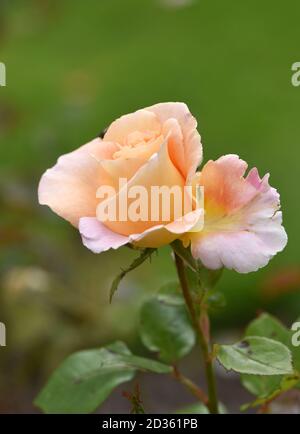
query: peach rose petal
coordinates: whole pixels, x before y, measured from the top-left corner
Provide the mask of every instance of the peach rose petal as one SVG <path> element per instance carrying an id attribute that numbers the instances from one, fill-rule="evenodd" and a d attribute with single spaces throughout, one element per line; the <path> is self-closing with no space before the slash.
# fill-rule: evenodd
<path id="1" fill-rule="evenodd" d="M 182 218 L 170 223 L 166 225 L 158 225 L 147 230 L 140 234 L 134 234 L 128 237 L 116 233 L 107 228 L 103 223 L 99 222 L 96 218 L 88 217 L 81 218 L 79 222 L 79 230 L 82 237 L 83 244 L 90 250 L 95 253 L 101 253 L 111 249 L 116 249 L 128 243 L 132 243 L 138 247 L 149 247 L 156 248 L 174 241 L 180 235 L 188 231 L 191 231 L 199 222 L 202 219 L 203 211 L 199 209 L 188 214 Z"/>
<path id="2" fill-rule="evenodd" d="M 203 153 L 202 149 L 201 138 L 197 130 L 197 121 L 190 112 L 186 104 L 179 102 L 171 102 L 169 103 L 160 103 L 147 108 L 146 110 L 154 113 L 157 117 L 160 123 L 163 124 L 170 119 L 176 119 L 181 128 L 183 139 L 182 145 L 179 140 L 174 141 L 170 146 L 170 156 L 175 166 L 179 169 L 183 176 L 187 179 L 188 184 L 202 161 Z M 182 158 L 182 153 L 184 154 L 184 158 Z"/>
<path id="3" fill-rule="evenodd" d="M 129 181 L 141 167 L 150 159 L 152 155 L 158 152 L 163 141 L 163 137 L 159 135 L 159 137 L 149 143 L 132 148 L 128 149 L 128 155 L 126 155 L 126 150 L 122 149 L 123 158 L 109 159 L 104 160 L 104 159 L 99 162 L 102 167 L 107 173 L 111 178 L 117 190 L 119 187 L 119 178 L 125 178 Z"/>
<path id="4" fill-rule="evenodd" d="M 243 177 L 244 174 L 247 168 L 247 163 L 242 160 L 236 155 L 229 154 L 222 157 L 215 161 L 208 161 L 205 165 L 200 173 L 198 181 L 199 184 L 205 186 L 205 208 L 207 212 L 212 214 L 213 212 L 231 214 L 253 198 L 257 193 L 257 189 L 251 182 L 247 182 Z"/>
<path id="5" fill-rule="evenodd" d="M 192 253 L 195 258 L 200 259 L 207 268 L 214 269 L 225 267 L 243 273 L 255 271 L 266 265 L 275 254 L 283 250 L 287 242 L 287 236 L 282 224 L 282 215 L 279 210 L 280 206 L 279 195 L 275 189 L 269 186 L 267 175 L 261 180 L 256 169 L 252 169 L 246 178 L 242 178 L 247 168 L 246 163 L 233 155 L 227 155 L 214 162 L 210 161 L 203 169 L 200 179 L 200 184 L 204 186 L 205 200 L 205 225 L 203 231 L 190 235 Z"/>
<path id="6" fill-rule="evenodd" d="M 185 169 L 185 156 L 184 147 L 183 134 L 180 126 L 177 120 L 178 119 L 170 118 L 163 125 L 163 135 L 168 138 L 168 145 L 169 153 L 173 163 L 182 175 L 184 177 L 186 176 Z"/>
<path id="7" fill-rule="evenodd" d="M 83 244 L 90 250 L 94 253 L 101 253 L 106 251 L 110 249 L 117 249 L 122 246 L 129 242 L 129 238 L 115 233 L 107 228 L 100 222 L 96 218 L 92 217 L 82 217 L 79 222 L 79 229 L 82 239 Z"/>
<path id="8" fill-rule="evenodd" d="M 112 123 L 108 129 L 104 137 L 104 141 L 110 141 L 119 143 L 121 145 L 127 145 L 127 139 L 130 134 L 137 132 L 151 132 L 159 135 L 161 131 L 161 125 L 155 114 L 151 112 L 146 109 L 142 109 L 133 113 L 125 115 L 121 117 Z"/>
<path id="9" fill-rule="evenodd" d="M 116 145 L 110 142 L 104 142 L 97 138 L 76 150 L 59 158 L 56 165 L 52 168 L 47 170 L 42 177 L 39 186 L 38 195 L 40 204 L 49 206 L 52 210 L 75 226 L 78 226 L 79 219 L 83 216 L 96 216 L 96 208 L 99 201 L 96 197 L 96 193 L 97 189 L 101 183 L 111 184 L 111 181 L 107 174 L 100 166 L 98 160 L 110 158 L 117 149 Z"/>
<path id="10" fill-rule="evenodd" d="M 125 178 L 129 181 L 134 175 L 145 163 L 145 161 L 141 159 L 134 158 L 134 159 L 103 160 L 99 162 L 100 165 L 111 178 L 117 192 L 119 188 L 119 178 Z"/>
<path id="11" fill-rule="evenodd" d="M 118 202 L 125 203 L 126 197 L 131 188 L 136 187 L 143 186 L 148 193 L 149 200 L 151 197 L 151 188 L 153 185 L 158 186 L 167 186 L 169 187 L 178 186 L 183 189 L 185 182 L 181 175 L 175 167 L 170 159 L 168 149 L 167 140 L 165 140 L 159 152 L 153 155 L 149 161 L 140 168 L 127 184 L 126 188 L 120 190 L 118 194 L 112 198 L 107 199 Z M 155 222 L 150 220 L 146 221 L 139 220 L 141 221 L 134 222 L 129 219 L 125 221 L 104 221 L 105 226 L 115 232 L 126 236 L 137 233 L 141 233 L 153 226 L 155 226 Z M 128 208 L 134 200 L 130 198 L 128 201 Z M 98 211 L 97 213 L 99 220 L 101 220 Z M 148 206 L 148 209 L 151 209 L 149 201 Z M 156 225 L 157 225 L 163 222 L 157 222 Z M 177 212 L 179 216 L 181 210 Z"/>
<path id="12" fill-rule="evenodd" d="M 154 247 L 156 248 L 168 244 L 172 242 L 179 237 L 187 232 L 192 231 L 195 227 L 199 225 L 203 218 L 203 209 L 199 209 L 189 213 L 182 217 L 168 224 L 164 225 L 158 225 L 151 228 L 147 230 L 140 234 L 131 235 L 129 238 L 132 243 L 139 247 Z"/>

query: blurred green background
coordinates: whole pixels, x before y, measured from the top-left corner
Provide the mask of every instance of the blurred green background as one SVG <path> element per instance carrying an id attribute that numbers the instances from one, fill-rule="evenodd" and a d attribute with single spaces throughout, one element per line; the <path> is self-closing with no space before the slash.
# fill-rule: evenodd
<path id="1" fill-rule="evenodd" d="M 37 203 L 37 186 L 41 174 L 55 163 L 58 156 L 74 149 L 93 138 L 116 118 L 125 113 L 162 101 L 185 101 L 199 121 L 199 129 L 203 139 L 205 161 L 230 153 L 237 153 L 252 166 L 257 166 L 261 175 L 270 171 L 272 185 L 280 190 L 285 226 L 289 236 L 288 247 L 263 270 L 247 275 L 226 271 L 217 286 L 227 297 L 227 307 L 213 315 L 213 329 L 216 337 L 237 336 L 249 320 L 262 309 L 277 313 L 289 326 L 300 314 L 300 234 L 299 227 L 300 89 L 291 85 L 291 65 L 300 59 L 300 4 L 298 0 L 245 0 L 212 1 L 204 0 L 0 0 L 0 60 L 7 66 L 7 87 L 0 87 L 0 320 L 7 326 L 7 347 L 0 347 L 0 412 L 34 412 L 32 400 L 49 374 L 65 356 L 75 350 L 103 344 L 116 339 L 124 339 L 134 351 L 143 352 L 137 332 L 138 312 L 141 301 L 162 284 L 175 278 L 175 272 L 168 248 L 162 249 L 152 263 L 144 265 L 125 279 L 112 305 L 108 303 L 109 284 L 117 270 L 131 261 L 135 254 L 126 249 L 97 256 L 83 247 L 76 229 Z M 156 380 L 147 375 L 142 382 L 146 411 L 167 411 L 190 402 L 190 398 L 170 380 Z M 239 399 L 250 399 L 240 389 L 234 376 L 227 379 L 219 372 L 221 396 L 235 411 Z M 101 410 L 111 412 L 128 411 L 128 404 L 118 389 Z M 193 353 L 183 364 L 196 380 L 199 372 L 198 356 Z"/>

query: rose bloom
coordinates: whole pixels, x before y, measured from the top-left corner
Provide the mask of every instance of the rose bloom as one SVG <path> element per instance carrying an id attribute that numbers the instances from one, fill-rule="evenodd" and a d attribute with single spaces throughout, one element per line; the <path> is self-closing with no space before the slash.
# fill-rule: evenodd
<path id="1" fill-rule="evenodd" d="M 170 243 L 176 239 L 181 239 L 185 246 L 191 245 L 192 255 L 210 269 L 225 267 L 242 272 L 254 271 L 267 264 L 271 257 L 283 249 L 288 239 L 283 227 L 278 193 L 268 185 L 268 175 L 261 180 L 256 169 L 252 169 L 244 179 L 247 164 L 234 155 L 227 155 L 214 162 L 210 160 L 198 174 L 196 169 L 202 161 L 202 147 L 196 121 L 184 103 L 161 103 L 121 117 L 112 123 L 102 139 L 98 138 L 59 159 L 56 165 L 44 173 L 39 186 L 39 203 L 50 206 L 53 211 L 79 228 L 84 245 L 97 254 L 130 243 L 138 247 L 159 247 Z M 102 199 L 96 196 L 100 186 L 112 186 L 119 197 L 124 193 L 118 190 L 120 178 L 127 178 L 127 190 L 142 185 L 150 194 L 151 186 L 183 187 L 187 185 L 204 186 L 205 200 L 204 204 L 205 216 L 204 228 L 199 223 L 203 216 L 203 210 L 195 207 L 187 218 L 174 219 L 176 213 L 172 210 L 169 221 L 137 221 L 116 219 L 101 221 L 97 209 Z"/>

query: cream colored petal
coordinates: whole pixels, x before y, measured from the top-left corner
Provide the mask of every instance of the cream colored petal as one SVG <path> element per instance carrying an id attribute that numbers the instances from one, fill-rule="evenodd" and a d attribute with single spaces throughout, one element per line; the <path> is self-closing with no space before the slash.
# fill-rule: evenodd
<path id="1" fill-rule="evenodd" d="M 148 247 L 157 248 L 161 246 L 166 245 L 181 237 L 181 235 L 193 230 L 197 226 L 202 223 L 203 219 L 203 210 L 198 209 L 166 225 L 158 225 L 151 228 L 147 230 L 140 234 L 134 234 L 129 237 L 131 242 L 138 247 L 142 247 L 143 248 Z"/>
<path id="2" fill-rule="evenodd" d="M 138 170 L 145 164 L 145 160 L 135 158 L 133 159 L 128 159 L 106 160 L 102 160 L 100 163 L 101 166 L 111 178 L 114 186 L 118 192 L 119 186 L 119 178 L 125 178 L 129 180 L 133 177 Z"/>
<path id="3" fill-rule="evenodd" d="M 177 186 L 182 189 L 185 183 L 185 182 L 181 175 L 171 161 L 169 157 L 167 141 L 165 141 L 158 153 L 152 156 L 152 157 L 146 164 L 142 166 L 129 182 L 124 189 L 119 192 L 117 196 L 108 200 L 114 200 L 118 206 L 118 202 L 125 203 L 128 192 L 131 188 L 140 186 L 144 187 L 147 193 L 148 203 L 148 209 L 151 210 L 150 198 L 151 200 L 151 187 L 156 186 L 158 187 L 163 186 L 170 187 Z M 104 224 L 113 231 L 123 235 L 130 235 L 136 233 L 141 233 L 153 226 L 160 224 L 161 222 L 154 222 L 150 220 L 134 222 L 130 220 L 126 221 L 119 221 L 105 221 Z M 133 200 L 129 199 L 126 208 L 126 212 Z M 97 217 L 101 222 L 101 217 L 98 212 Z M 170 221 L 173 220 L 171 212 Z"/>
<path id="4" fill-rule="evenodd" d="M 41 178 L 38 191 L 39 201 L 41 205 L 47 205 L 56 213 L 76 226 L 80 218 L 86 216 L 95 216 L 98 202 L 96 198 L 96 193 L 97 189 L 101 183 L 109 183 L 107 176 L 101 168 L 97 159 L 110 158 L 115 150 L 115 146 L 111 143 L 106 143 L 97 138 L 91 142 L 68 154 L 61 156 L 54 167 L 47 170 Z"/>
<path id="5" fill-rule="evenodd" d="M 178 121 L 173 118 L 169 118 L 163 125 L 163 135 L 168 138 L 168 145 L 170 157 L 172 161 L 175 166 L 180 172 L 185 179 L 187 174 L 185 168 L 186 167 L 185 162 L 185 152 L 183 135 L 182 130 Z"/>
<path id="6" fill-rule="evenodd" d="M 126 145 L 128 135 L 137 131 L 140 132 L 155 132 L 158 136 L 161 131 L 161 125 L 156 116 L 156 115 L 149 111 L 142 109 L 130 114 L 125 115 L 121 117 L 112 123 L 108 129 L 104 137 L 104 141 L 111 141 L 116 142 L 122 145 Z"/>
<path id="7" fill-rule="evenodd" d="M 110 176 L 113 182 L 118 190 L 119 180 L 121 178 L 125 178 L 129 181 L 142 166 L 150 159 L 153 154 L 158 152 L 163 142 L 163 138 L 164 137 L 160 136 L 151 142 L 141 146 L 135 148 L 131 148 L 129 154 L 130 158 L 121 158 L 105 160 L 100 161 L 100 163 L 103 168 Z"/>
<path id="8" fill-rule="evenodd" d="M 162 125 L 170 119 L 176 119 L 182 131 L 184 152 L 184 158 L 182 158 L 182 151 L 180 143 L 178 140 L 171 146 L 170 155 L 175 166 L 179 167 L 180 171 L 187 180 L 188 184 L 195 173 L 197 168 L 201 163 L 203 154 L 202 149 L 201 138 L 197 130 L 197 121 L 190 112 L 189 109 L 185 103 L 177 102 L 171 102 L 167 103 L 162 103 L 146 108 L 146 110 L 154 113 Z"/>

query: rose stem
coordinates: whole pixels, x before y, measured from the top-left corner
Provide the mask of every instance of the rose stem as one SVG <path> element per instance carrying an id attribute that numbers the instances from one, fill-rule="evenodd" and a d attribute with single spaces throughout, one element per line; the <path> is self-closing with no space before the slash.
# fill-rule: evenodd
<path id="1" fill-rule="evenodd" d="M 218 407 L 218 403 L 216 391 L 216 385 L 213 367 L 212 359 L 209 348 L 209 344 L 205 338 L 198 319 L 197 316 L 189 289 L 187 280 L 185 272 L 185 266 L 182 259 L 174 252 L 175 256 L 175 262 L 178 276 L 184 298 L 192 320 L 202 351 L 203 358 L 205 370 L 205 374 L 208 388 L 208 395 L 209 401 L 208 406 L 210 413 L 215 414 L 219 414 Z"/>

